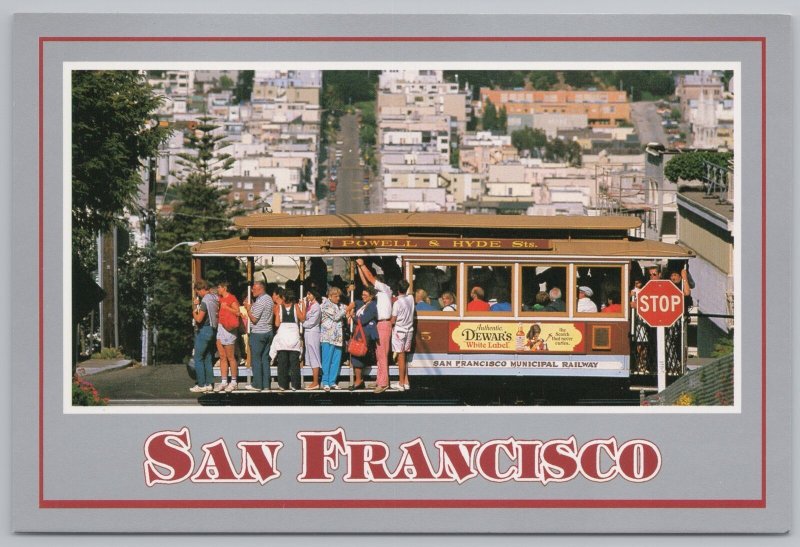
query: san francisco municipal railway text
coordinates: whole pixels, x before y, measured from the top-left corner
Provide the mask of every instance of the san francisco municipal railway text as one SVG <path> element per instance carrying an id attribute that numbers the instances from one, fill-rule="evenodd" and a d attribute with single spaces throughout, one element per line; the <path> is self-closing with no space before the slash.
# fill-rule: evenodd
<path id="1" fill-rule="evenodd" d="M 567 361 L 549 360 L 536 361 L 514 360 L 483 360 L 479 359 L 471 360 L 457 360 L 448 359 L 444 360 L 432 360 L 433 367 L 488 367 L 511 368 L 519 367 L 526 368 L 599 368 L 599 361 Z"/>
<path id="2" fill-rule="evenodd" d="M 301 467 L 294 480 L 303 483 L 331 483 L 338 480 L 347 483 L 441 482 L 461 483 L 478 478 L 493 482 L 530 482 L 544 484 L 570 481 L 579 477 L 595 482 L 605 482 L 617 479 L 638 483 L 652 480 L 659 472 L 662 462 L 659 448 L 649 440 L 637 439 L 621 442 L 614 438 L 594 439 L 581 444 L 574 437 L 546 440 L 508 438 L 484 441 L 472 440 L 438 440 L 427 443 L 419 437 L 393 447 L 381 440 L 350 440 L 342 428 L 329 431 L 299 432 Z M 193 451 L 189 429 L 185 427 L 177 431 L 159 431 L 145 441 L 144 479 L 148 486 L 189 482 L 210 484 L 251 483 L 263 485 L 282 476 L 278 466 L 278 455 L 284 445 L 282 441 L 238 441 L 232 449 L 223 438 L 200 446 L 199 451 Z M 292 455 L 287 459 L 294 464 L 296 457 Z"/>

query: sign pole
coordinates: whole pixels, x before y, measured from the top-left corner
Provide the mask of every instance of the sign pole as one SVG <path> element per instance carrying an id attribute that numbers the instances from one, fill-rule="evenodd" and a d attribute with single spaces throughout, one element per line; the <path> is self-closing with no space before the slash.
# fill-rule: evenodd
<path id="1" fill-rule="evenodd" d="M 665 327 L 659 326 L 657 329 L 657 385 L 659 394 L 666 389 L 666 359 L 665 336 Z"/>

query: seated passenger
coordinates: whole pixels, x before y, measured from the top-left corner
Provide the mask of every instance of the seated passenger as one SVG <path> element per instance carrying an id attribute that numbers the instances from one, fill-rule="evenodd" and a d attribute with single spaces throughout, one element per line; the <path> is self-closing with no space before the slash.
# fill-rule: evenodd
<path id="1" fill-rule="evenodd" d="M 442 311 L 456 311 L 457 307 L 455 303 L 455 296 L 451 291 L 446 291 L 442 293 L 440 298 L 442 306 Z"/>
<path id="2" fill-rule="evenodd" d="M 421 311 L 437 311 L 437 308 L 432 305 L 431 304 L 426 290 L 420 288 L 415 291 L 414 296 L 415 302 L 415 306 L 416 310 Z"/>
<path id="3" fill-rule="evenodd" d="M 532 308 L 534 312 L 535 311 L 547 311 L 547 307 L 550 303 L 550 298 L 547 292 L 543 291 L 539 291 L 535 297 L 535 302 Z"/>
<path id="4" fill-rule="evenodd" d="M 622 313 L 623 309 L 620 303 L 620 293 L 617 291 L 610 291 L 607 297 L 607 304 L 603 306 L 601 312 L 606 313 Z"/>
<path id="5" fill-rule="evenodd" d="M 495 312 L 499 312 L 512 311 L 511 305 L 509 301 L 509 296 L 508 291 L 505 287 L 500 287 L 494 290 L 496 302 L 490 306 L 490 311 Z"/>
<path id="6" fill-rule="evenodd" d="M 552 287 L 548 294 L 550 302 L 546 307 L 544 311 L 553 312 L 566 312 L 566 306 L 562 298 L 562 294 L 561 289 L 557 287 Z"/>
<path id="7" fill-rule="evenodd" d="M 490 304 L 485 300 L 485 293 L 481 286 L 474 286 L 470 292 L 470 300 L 467 304 L 467 311 L 490 311 Z"/>
<path id="8" fill-rule="evenodd" d="M 597 306 L 591 299 L 593 292 L 591 288 L 587 286 L 579 286 L 578 291 L 577 312 L 594 313 L 598 312 Z"/>

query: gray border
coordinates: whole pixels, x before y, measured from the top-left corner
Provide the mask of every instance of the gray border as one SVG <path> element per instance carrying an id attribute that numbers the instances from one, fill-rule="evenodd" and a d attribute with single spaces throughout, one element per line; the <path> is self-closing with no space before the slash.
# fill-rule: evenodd
<path id="1" fill-rule="evenodd" d="M 787 200 L 782 202 L 778 198 L 776 205 L 776 206 L 781 203 L 783 203 L 785 208 Z M 778 146 L 776 152 L 782 153 L 781 152 L 785 153 L 787 151 L 785 150 L 781 150 L 781 148 Z M 783 73 L 784 78 L 786 78 L 791 75 L 786 72 Z M 778 215 L 777 218 L 789 218 L 788 216 L 780 215 Z M 775 354 L 778 355 L 785 355 L 789 352 L 782 352 Z M 788 254 L 778 253 L 778 256 L 788 256 Z M 772 202 L 770 202 L 768 206 L 771 211 L 772 207 Z M 770 158 L 775 158 L 775 157 L 771 151 L 770 154 Z M 751 527 L 752 528 L 746 528 L 746 529 L 751 531 L 755 531 L 755 529 Z M 782 82 L 776 82 L 780 85 L 785 85 L 785 82 L 781 83 Z M 747 26 L 754 29 L 754 25 L 751 24 Z M 771 323 L 773 318 L 772 315 L 772 311 L 770 311 L 771 318 L 770 316 L 771 321 Z M 772 387 L 770 385 L 770 389 L 773 394 L 776 391 L 772 391 Z M 770 171 L 771 173 L 773 169 L 771 165 L 770 164 Z M 771 310 L 778 309 L 780 308 L 774 308 L 770 306 Z M 770 359 L 769 363 L 775 362 L 774 360 Z M 699 22 L 698 21 L 699 18 L 695 18 L 695 22 Z M 771 333 L 770 336 L 775 337 L 776 335 Z M 773 422 L 771 421 L 769 426 L 773 426 Z M 775 170 L 777 173 L 778 165 L 777 167 L 776 165 Z M 770 105 L 772 109 L 772 101 L 770 101 Z M 772 144 L 770 146 L 770 150 L 772 151 Z M 783 149 L 787 148 L 788 144 L 782 148 L 785 148 Z M 784 199 L 786 196 L 786 194 L 783 194 Z M 771 163 L 776 160 L 772 159 Z M 526 31 L 530 33 L 530 30 Z M 772 254 L 772 251 L 770 251 L 770 254 Z M 775 338 L 771 338 L 772 341 Z M 789 324 L 787 323 L 781 323 L 784 324 Z M 15 205 L 15 209 L 16 211 L 16 207 Z M 780 210 L 778 209 L 776 208 L 776 210 Z M 752 21 L 749 22 L 752 23 Z M 772 243 L 772 241 L 769 242 Z M 638 26 L 637 29 L 638 31 Z M 777 301 L 776 304 L 778 303 Z M 788 340 L 787 343 L 788 345 Z M 383 528 L 378 528 L 381 529 Z"/>

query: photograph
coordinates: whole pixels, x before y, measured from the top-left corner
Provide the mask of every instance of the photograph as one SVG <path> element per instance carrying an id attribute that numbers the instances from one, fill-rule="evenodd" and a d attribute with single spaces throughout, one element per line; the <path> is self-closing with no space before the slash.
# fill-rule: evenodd
<path id="1" fill-rule="evenodd" d="M 221 68 L 70 69 L 68 80 L 71 169 L 73 354 L 69 364 L 73 405 L 326 406 L 330 405 L 734 407 L 737 381 L 734 364 L 735 236 L 737 77 L 734 64 L 657 70 L 628 65 L 575 68 L 566 64 L 498 70 L 376 66 L 367 69 Z"/>

